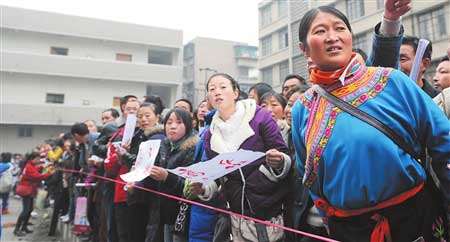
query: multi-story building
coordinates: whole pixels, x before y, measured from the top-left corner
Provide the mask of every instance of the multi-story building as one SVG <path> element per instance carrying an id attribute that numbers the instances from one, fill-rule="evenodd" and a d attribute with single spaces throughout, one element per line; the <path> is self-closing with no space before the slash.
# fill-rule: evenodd
<path id="1" fill-rule="evenodd" d="M 213 74 L 218 72 L 230 74 L 240 84 L 241 90 L 248 91 L 250 86 L 257 82 L 258 78 L 257 59 L 258 54 L 256 46 L 251 46 L 245 43 L 217 39 L 197 37 L 184 46 L 184 78 L 183 97 L 193 101 L 194 105 L 198 104 L 205 98 L 206 92 L 206 80 Z"/>
<path id="2" fill-rule="evenodd" d="M 92 119 L 100 123 L 101 113 L 104 109 L 114 107 L 119 109 L 119 97 L 129 94 L 133 94 L 139 97 L 150 94 L 159 94 L 168 107 L 181 95 L 182 79 L 182 31 L 58 14 L 3 6 L 1 10 L 1 46 L 0 50 L 1 58 L 0 72 L 1 76 L 0 123 L 0 151 L 25 152 L 44 140 L 61 132 L 69 130 L 69 126 L 76 122 Z"/>
<path id="3" fill-rule="evenodd" d="M 292 70 L 291 51 L 289 47 L 292 45 L 290 37 L 289 7 L 290 1 L 285 0 L 281 1 L 272 0 L 270 1 L 264 1 L 259 4 L 259 56 L 258 67 L 260 71 L 260 80 L 271 85 L 277 90 L 281 90 L 281 83 L 285 76 L 289 74 Z"/>
<path id="4" fill-rule="evenodd" d="M 383 19 L 384 0 L 312 0 L 298 1 L 270 0 L 259 3 L 260 33 L 260 49 L 259 66 L 263 80 L 278 88 L 283 78 L 279 67 L 290 66 L 287 72 L 299 74 L 305 78 L 309 77 L 306 67 L 306 59 L 299 49 L 298 30 L 300 20 L 309 9 L 323 5 L 332 5 L 344 13 L 349 18 L 353 32 L 353 44 L 355 48 L 359 48 L 370 54 L 374 26 Z M 450 33 L 450 0 L 435 0 L 431 1 L 412 1 L 411 5 L 412 9 L 401 19 L 406 35 L 411 35 L 429 39 L 433 46 L 432 64 L 425 74 L 427 80 L 431 81 L 437 62 L 445 55 Z M 288 29 L 287 38 L 288 50 L 279 47 L 281 35 L 286 28 Z M 283 11 L 287 8 L 287 14 Z"/>

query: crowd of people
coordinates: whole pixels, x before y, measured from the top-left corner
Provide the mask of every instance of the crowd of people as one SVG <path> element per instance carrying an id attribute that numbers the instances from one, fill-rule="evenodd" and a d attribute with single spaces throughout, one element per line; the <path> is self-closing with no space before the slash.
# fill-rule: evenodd
<path id="1" fill-rule="evenodd" d="M 120 113 L 112 107 L 101 114 L 102 125 L 99 129 L 93 119 L 74 124 L 68 132 L 37 147 L 23 159 L 17 154 L 10 169 L 11 155 L 6 153 L 1 156 L 0 171 L 2 175 L 9 171 L 18 181 L 13 190 L 22 197 L 23 208 L 13 233 L 18 237 L 33 232 L 27 227 L 37 188 L 44 180 L 54 204 L 49 235 L 54 235 L 58 219 L 68 223 L 74 220 L 77 196 L 87 197 L 87 213 L 90 231 L 83 237 L 84 241 L 118 242 L 249 241 L 271 242 L 280 241 L 320 241 L 316 238 L 285 231 L 282 226 L 341 241 L 444 241 L 449 239 L 448 222 L 450 192 L 450 42 L 447 55 L 438 63 L 433 80 L 426 80 L 423 74 L 431 65 L 432 45 L 427 46 L 419 67 L 417 80 L 409 79 L 420 38 L 405 35 L 400 18 L 410 10 L 410 0 L 386 0 L 382 21 L 374 27 L 372 50 L 368 56 L 360 50 L 353 49 L 351 27 L 346 16 L 334 7 L 323 6 L 309 10 L 301 20 L 299 28 L 299 47 L 308 59 L 309 75 L 291 74 L 283 80 L 281 94 L 266 83 L 257 83 L 246 93 L 241 90 L 237 81 L 227 73 L 216 73 L 209 78 L 206 85 L 207 97 L 195 108 L 189 99 L 178 99 L 172 108 L 166 108 L 158 95 L 142 97 L 128 95 L 121 98 Z M 205 184 L 188 181 L 167 170 L 210 160 L 219 154 L 233 152 L 240 149 L 264 152 L 265 156 L 213 182 Z M 143 181 L 126 184 L 119 176 L 133 170 L 141 142 L 160 139 L 161 146 L 153 168 Z M 278 226 L 271 226 L 160 196 L 137 188 L 137 186 L 184 198 L 265 221 Z M 120 144 L 124 134 L 127 117 L 133 114 L 138 117 L 131 143 Z M 333 97 L 359 110 L 367 118 L 361 118 L 338 102 L 333 101 Z M 0 187 L 4 213 L 8 213 L 6 192 Z M 100 179 L 93 174 L 117 181 Z M 88 184 L 79 188 L 76 183 Z"/>

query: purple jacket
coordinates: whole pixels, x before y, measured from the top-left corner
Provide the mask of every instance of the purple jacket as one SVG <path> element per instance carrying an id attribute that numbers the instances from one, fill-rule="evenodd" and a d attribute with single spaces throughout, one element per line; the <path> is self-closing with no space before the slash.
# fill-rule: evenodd
<path id="1" fill-rule="evenodd" d="M 282 202 L 288 191 L 287 178 L 278 182 L 274 182 L 268 179 L 263 173 L 259 171 L 259 167 L 262 165 L 269 169 L 265 161 L 264 157 L 246 166 L 242 169 L 246 182 L 245 193 L 244 214 L 261 219 L 268 220 L 269 218 L 280 214 Z M 257 106 L 254 117 L 250 122 L 250 126 L 254 130 L 255 134 L 243 142 L 239 148 L 241 149 L 264 152 L 270 149 L 275 149 L 288 155 L 288 149 L 282 138 L 279 128 L 269 112 Z M 233 212 L 241 213 L 241 199 L 243 183 L 240 174 L 239 170 L 227 175 L 228 179 L 225 184 L 224 194 Z M 209 129 L 205 134 L 204 139 L 204 146 L 207 160 L 214 158 L 218 154 L 211 150 L 210 142 L 211 138 L 211 133 Z"/>

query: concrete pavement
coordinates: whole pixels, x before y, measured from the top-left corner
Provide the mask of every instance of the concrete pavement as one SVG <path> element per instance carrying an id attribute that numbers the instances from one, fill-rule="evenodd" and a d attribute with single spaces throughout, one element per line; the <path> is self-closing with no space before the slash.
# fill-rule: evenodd
<path id="1" fill-rule="evenodd" d="M 51 237 L 47 235 L 49 230 L 50 218 L 52 208 L 42 209 L 34 209 L 34 211 L 38 213 L 38 218 L 31 218 L 30 220 L 34 225 L 28 227 L 34 232 L 23 237 L 18 237 L 14 236 L 13 232 L 16 221 L 18 216 L 21 211 L 22 207 L 21 199 L 17 199 L 10 195 L 9 204 L 9 214 L 2 215 L 2 237 L 1 242 L 44 242 L 61 241 L 61 234 L 58 230 L 55 237 Z M 43 215 L 48 213 L 49 217 L 43 219 Z"/>

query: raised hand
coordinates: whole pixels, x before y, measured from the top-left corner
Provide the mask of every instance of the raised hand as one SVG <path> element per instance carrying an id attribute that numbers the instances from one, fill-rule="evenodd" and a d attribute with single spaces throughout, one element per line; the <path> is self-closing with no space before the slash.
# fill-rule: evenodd
<path id="1" fill-rule="evenodd" d="M 410 2 L 411 4 L 411 0 L 385 0 L 384 7 L 384 18 L 394 21 L 397 20 L 411 9 Z"/>

